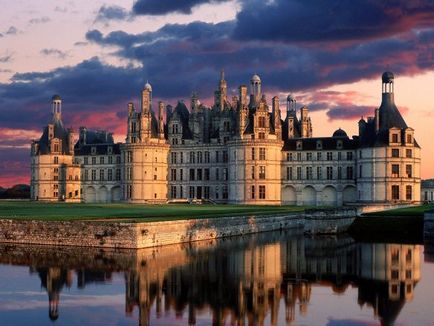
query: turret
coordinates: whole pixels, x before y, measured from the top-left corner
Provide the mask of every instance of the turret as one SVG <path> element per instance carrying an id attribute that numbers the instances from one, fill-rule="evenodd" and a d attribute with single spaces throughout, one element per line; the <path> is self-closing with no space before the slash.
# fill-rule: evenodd
<path id="1" fill-rule="evenodd" d="M 165 107 L 164 102 L 160 101 L 159 104 L 159 113 L 158 117 L 159 123 L 159 127 L 158 131 L 159 139 L 164 139 L 164 126 L 163 115 L 164 109 Z"/>
<path id="2" fill-rule="evenodd" d="M 61 109 L 62 103 L 62 101 L 60 96 L 58 95 L 54 95 L 52 98 L 52 106 L 53 122 L 57 121 L 61 121 L 61 113 L 62 107 Z"/>
<path id="3" fill-rule="evenodd" d="M 252 76 L 251 81 L 251 97 L 252 98 L 256 106 L 258 104 L 261 98 L 261 81 L 260 77 L 256 74 Z"/>
<path id="4" fill-rule="evenodd" d="M 287 131 L 287 135 L 288 139 L 294 138 L 295 136 L 296 113 L 296 102 L 295 98 L 291 95 L 287 95 L 287 111 L 286 115 Z"/>
<path id="5" fill-rule="evenodd" d="M 278 96 L 274 96 L 272 100 L 272 110 L 274 126 L 275 133 L 278 139 L 281 139 L 281 115 L 280 108 L 279 97 Z"/>
<path id="6" fill-rule="evenodd" d="M 239 96 L 240 106 L 243 107 L 247 106 L 247 87 L 246 85 L 243 85 L 239 86 Z"/>

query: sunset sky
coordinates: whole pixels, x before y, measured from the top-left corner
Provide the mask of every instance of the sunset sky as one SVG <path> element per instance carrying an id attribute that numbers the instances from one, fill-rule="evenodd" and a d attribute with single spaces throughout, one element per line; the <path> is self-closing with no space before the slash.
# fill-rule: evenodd
<path id="1" fill-rule="evenodd" d="M 434 1 L 408 0 L 380 1 L 267 0 L 71 0 L 0 0 L 0 159 L 0 187 L 29 182 L 30 141 L 40 137 L 42 129 L 51 119 L 50 99 L 53 94 L 59 94 L 63 100 L 63 121 L 66 126 L 106 129 L 113 132 L 118 142 L 125 138 L 127 103 L 132 100 L 138 106 L 139 93 L 148 79 L 152 85 L 154 101 L 164 100 L 169 105 L 183 99 L 188 104 L 191 92 L 197 92 L 202 102 L 210 106 L 220 70 L 225 69 L 229 95 L 236 94 L 239 84 L 247 84 L 254 73 L 261 75 L 263 89 L 269 102 L 274 95 L 280 95 L 282 111 L 288 93 L 294 94 L 300 106 L 307 105 L 312 112 L 314 136 L 329 136 L 340 126 L 350 135 L 356 135 L 359 117 L 371 115 L 381 102 L 381 73 L 390 69 L 395 75 L 395 101 L 408 125 L 415 129 L 416 138 L 422 148 L 422 178 L 434 178 Z"/>

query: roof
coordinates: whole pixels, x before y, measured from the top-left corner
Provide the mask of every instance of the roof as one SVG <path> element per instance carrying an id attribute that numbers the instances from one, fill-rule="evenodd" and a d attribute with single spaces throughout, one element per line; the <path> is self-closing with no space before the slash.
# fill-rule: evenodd
<path id="1" fill-rule="evenodd" d="M 348 137 L 346 132 L 342 129 L 341 128 L 337 129 L 333 134 L 332 137 Z"/>
<path id="2" fill-rule="evenodd" d="M 87 155 L 92 155 L 92 148 L 95 148 L 95 151 L 93 155 L 107 155 L 108 153 L 108 148 L 111 147 L 112 149 L 112 154 L 117 155 L 121 154 L 120 153 L 120 145 L 119 143 L 113 144 L 115 143 L 109 144 L 108 143 L 102 144 L 81 144 L 81 145 L 77 142 L 74 149 L 74 154 L 78 156 Z"/>
<path id="3" fill-rule="evenodd" d="M 59 119 L 55 119 L 52 124 L 53 126 L 53 138 L 61 139 L 61 145 L 60 152 L 63 154 L 69 154 L 69 131 L 65 129 L 61 120 Z M 49 127 L 47 126 L 43 129 L 43 133 L 38 142 L 39 148 L 39 155 L 49 154 L 50 152 Z"/>
<path id="4" fill-rule="evenodd" d="M 297 150 L 297 143 L 301 141 L 302 145 L 301 150 L 305 151 L 308 150 L 315 151 L 313 150 L 334 150 L 341 149 L 343 150 L 356 149 L 358 145 L 357 139 L 344 138 L 328 137 L 316 137 L 314 138 L 293 138 L 285 140 L 283 150 L 286 151 L 293 151 Z M 342 142 L 342 147 L 338 149 L 338 141 Z M 317 148 L 317 142 L 321 142 L 321 149 Z"/>

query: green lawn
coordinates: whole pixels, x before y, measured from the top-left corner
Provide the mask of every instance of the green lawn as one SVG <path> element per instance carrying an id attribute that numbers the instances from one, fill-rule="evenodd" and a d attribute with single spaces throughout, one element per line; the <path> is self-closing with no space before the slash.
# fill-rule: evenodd
<path id="1" fill-rule="evenodd" d="M 431 210 L 434 210 L 434 205 L 419 205 L 421 206 L 416 206 L 412 207 L 404 208 L 397 209 L 385 211 L 365 214 L 367 216 L 423 216 L 424 212 Z"/>
<path id="2" fill-rule="evenodd" d="M 117 218 L 126 219 L 137 222 L 144 221 L 157 221 L 198 218 L 205 218 L 244 215 L 248 214 L 257 215 L 262 215 L 293 212 L 302 212 L 307 207 L 293 206 L 272 206 L 240 205 L 195 205 L 181 204 L 159 205 L 117 204 L 83 204 L 61 203 L 46 203 L 26 201 L 0 201 L 0 218 L 20 219 L 31 220 L 78 220 L 101 219 L 115 219 Z"/>

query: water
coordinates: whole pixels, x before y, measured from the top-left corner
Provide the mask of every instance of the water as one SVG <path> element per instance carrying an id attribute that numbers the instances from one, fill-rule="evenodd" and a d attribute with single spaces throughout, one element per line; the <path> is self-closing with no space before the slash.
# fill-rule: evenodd
<path id="1" fill-rule="evenodd" d="M 199 242 L 192 245 L 176 245 L 153 249 L 115 251 L 85 248 L 10 245 L 0 244 L 0 325 L 246 325 L 434 325 L 434 263 L 432 247 L 415 244 L 383 243 L 358 243 L 349 237 L 310 238 L 288 232 L 272 232 L 217 241 Z"/>

